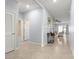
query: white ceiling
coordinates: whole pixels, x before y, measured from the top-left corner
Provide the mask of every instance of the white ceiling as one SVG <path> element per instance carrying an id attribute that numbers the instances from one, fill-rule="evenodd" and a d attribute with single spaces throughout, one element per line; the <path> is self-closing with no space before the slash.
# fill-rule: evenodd
<path id="1" fill-rule="evenodd" d="M 70 8 L 71 0 L 56 0 L 55 4 L 53 1 L 54 0 L 38 0 L 42 5 L 46 7 L 46 8 L 51 14 L 53 16 L 57 18 L 62 18 L 60 17 L 64 18 L 67 18 L 69 16 Z"/>
<path id="2" fill-rule="evenodd" d="M 23 13 L 27 12 L 27 11 L 35 9 L 41 7 L 33 0 L 17 0 L 20 12 Z M 30 8 L 26 8 L 26 5 L 30 5 Z"/>
<path id="3" fill-rule="evenodd" d="M 54 3 L 53 0 L 37 0 L 38 2 L 42 4 L 53 17 L 61 19 L 68 18 L 69 16 L 70 9 L 71 1 L 72 0 L 55 0 L 58 1 Z M 20 10 L 20 12 L 25 12 L 29 10 L 34 9 L 40 7 L 34 0 L 17 0 Z M 28 3 L 30 5 L 30 9 L 27 9 L 26 6 Z"/>

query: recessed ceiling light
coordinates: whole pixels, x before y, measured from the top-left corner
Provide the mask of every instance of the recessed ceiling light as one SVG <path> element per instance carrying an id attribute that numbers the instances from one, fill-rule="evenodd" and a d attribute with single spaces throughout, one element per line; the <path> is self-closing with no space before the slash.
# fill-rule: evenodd
<path id="1" fill-rule="evenodd" d="M 26 8 L 30 8 L 30 5 L 26 5 Z"/>
<path id="2" fill-rule="evenodd" d="M 53 2 L 56 2 L 56 0 L 53 0 Z"/>

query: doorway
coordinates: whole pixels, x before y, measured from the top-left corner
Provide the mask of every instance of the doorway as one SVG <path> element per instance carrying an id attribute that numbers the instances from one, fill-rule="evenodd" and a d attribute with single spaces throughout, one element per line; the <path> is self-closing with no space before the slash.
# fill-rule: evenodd
<path id="1" fill-rule="evenodd" d="M 18 30 L 17 34 L 19 45 L 23 42 L 23 21 L 21 17 L 19 17 L 18 22 Z"/>

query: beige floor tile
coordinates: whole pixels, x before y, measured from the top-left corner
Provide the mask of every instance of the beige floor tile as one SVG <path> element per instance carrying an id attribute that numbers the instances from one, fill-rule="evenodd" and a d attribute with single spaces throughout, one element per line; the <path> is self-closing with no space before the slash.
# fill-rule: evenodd
<path id="1" fill-rule="evenodd" d="M 74 59 L 70 49 L 69 48 L 67 44 L 65 44 L 61 41 L 62 42 L 59 41 L 57 42 L 56 42 L 53 44 L 48 44 L 48 45 L 44 47 L 39 47 L 41 46 L 37 45 L 27 42 L 23 42 L 22 46 L 18 49 L 15 51 L 9 53 L 5 55 L 5 58 L 8 59 Z M 56 39 L 56 41 L 57 41 L 57 40 Z"/>

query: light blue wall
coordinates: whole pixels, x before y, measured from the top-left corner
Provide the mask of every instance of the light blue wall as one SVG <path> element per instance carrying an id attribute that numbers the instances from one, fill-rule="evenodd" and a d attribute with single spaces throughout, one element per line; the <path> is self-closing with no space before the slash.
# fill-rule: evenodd
<path id="1" fill-rule="evenodd" d="M 43 43 L 45 46 L 47 43 L 47 28 L 48 24 L 47 26 L 48 16 L 50 16 L 46 10 L 41 8 L 37 8 L 37 9 L 32 10 L 26 13 L 25 17 L 21 18 L 24 19 L 23 22 L 27 22 L 24 20 L 28 20 L 27 19 L 28 16 L 30 20 L 30 31 L 28 33 L 25 27 L 24 28 L 24 29 L 26 33 L 25 34 L 25 38 L 26 36 L 25 40 L 28 40 L 33 42 L 40 43 L 40 44 Z M 24 23 L 24 24 L 25 24 L 26 23 Z M 43 41 L 44 42 L 42 42 L 42 41 Z"/>
<path id="2" fill-rule="evenodd" d="M 24 14 L 21 18 L 22 18 L 23 22 L 23 32 L 25 32 L 25 28 L 26 18 Z"/>
<path id="3" fill-rule="evenodd" d="M 27 14 L 26 12 L 26 17 L 28 17 L 30 18 L 30 28 L 28 40 L 33 42 L 40 43 L 41 43 L 42 30 L 42 24 L 43 16 L 43 12 L 41 8 L 39 8 L 28 12 Z M 27 34 L 29 33 L 26 33 L 26 37 L 27 39 Z M 28 18 L 26 18 L 26 19 L 27 19 Z"/>

